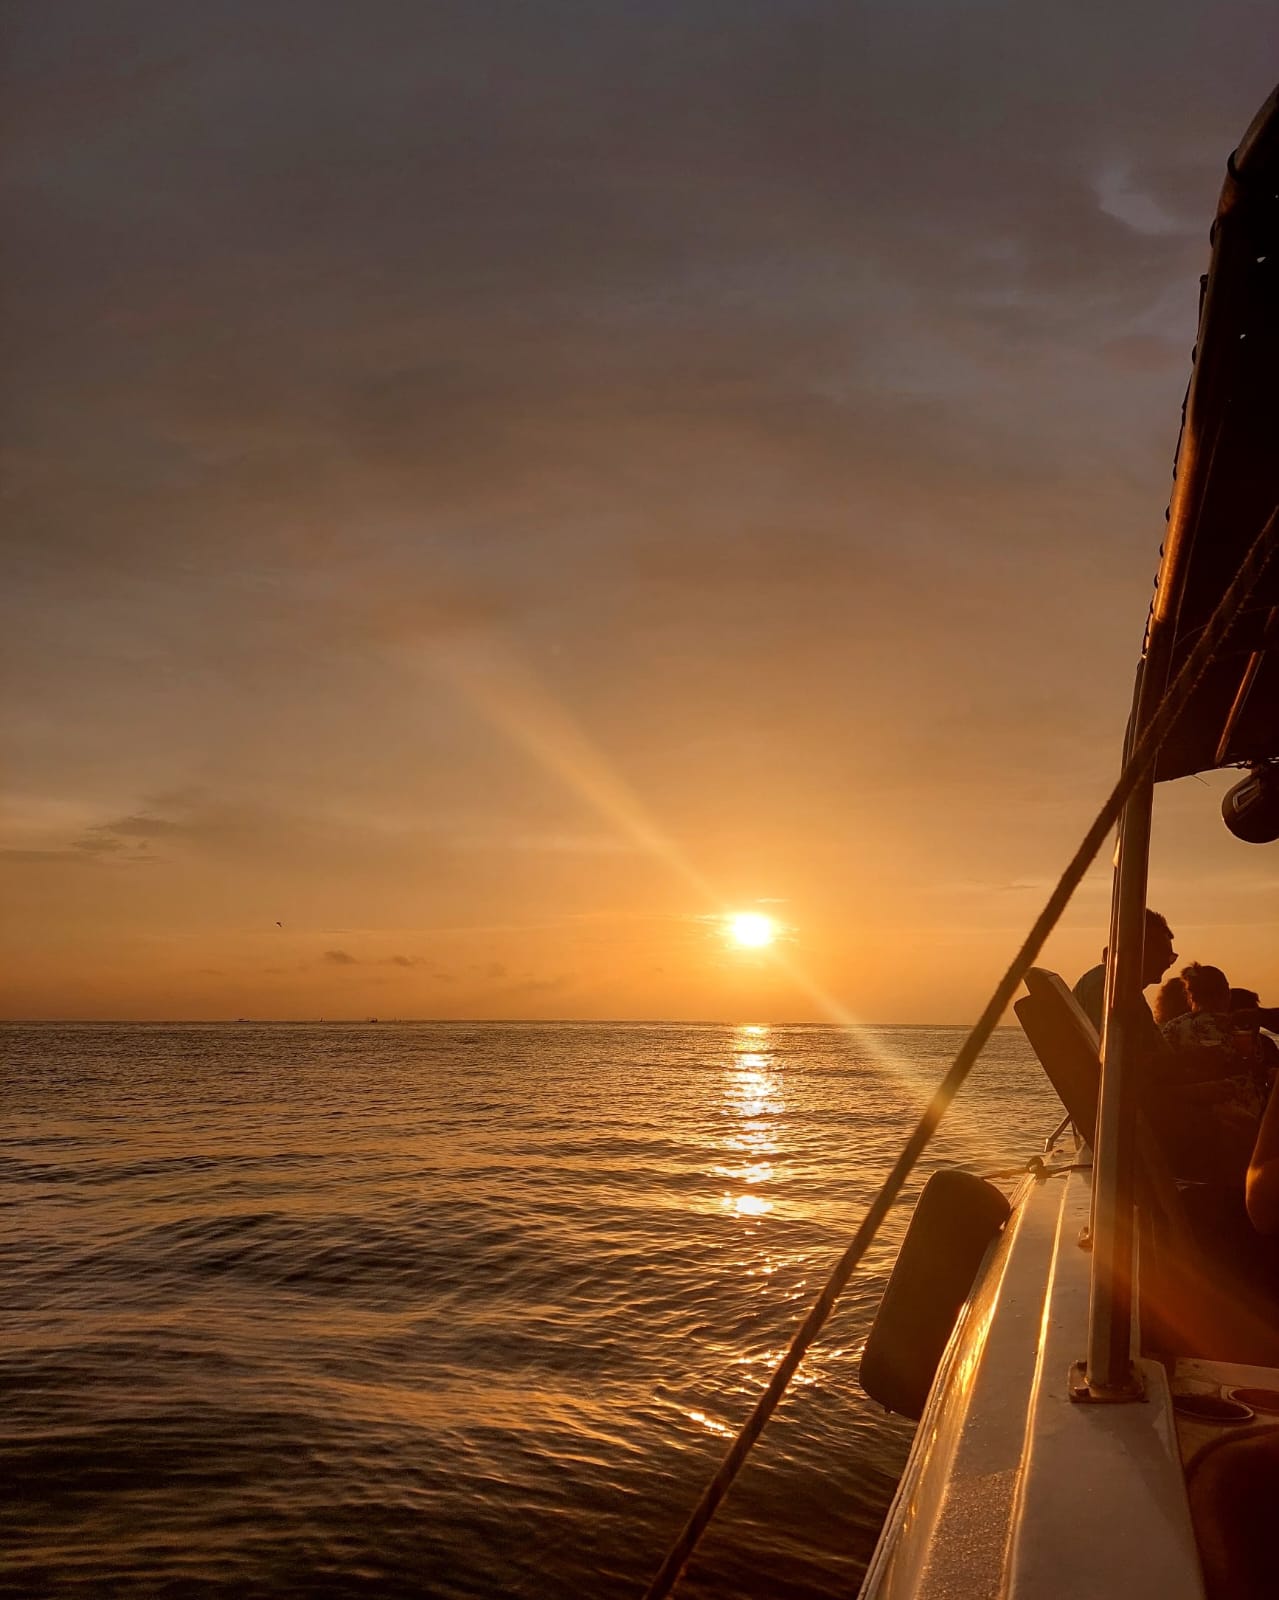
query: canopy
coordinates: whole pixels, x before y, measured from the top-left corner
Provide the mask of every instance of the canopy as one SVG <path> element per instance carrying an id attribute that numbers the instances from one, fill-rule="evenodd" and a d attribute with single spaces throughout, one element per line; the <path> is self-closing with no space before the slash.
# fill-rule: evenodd
<path id="1" fill-rule="evenodd" d="M 1279 89 L 1274 91 L 1230 159 L 1212 235 L 1212 260 L 1204 283 L 1194 365 L 1183 412 L 1167 532 L 1146 639 L 1145 671 L 1174 676 L 1262 528 L 1279 505 Z M 1155 777 L 1167 780 L 1216 767 L 1251 764 L 1279 756 L 1279 555 L 1272 560 L 1226 644 L 1159 753 Z"/>

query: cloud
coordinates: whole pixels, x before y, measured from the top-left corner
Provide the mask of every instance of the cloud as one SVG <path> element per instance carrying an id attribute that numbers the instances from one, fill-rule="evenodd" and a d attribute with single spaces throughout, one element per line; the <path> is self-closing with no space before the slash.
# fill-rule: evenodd
<path id="1" fill-rule="evenodd" d="M 231 29 L 159 7 L 131 49 L 104 39 L 91 83 L 65 23 L 28 22 L 10 61 L 29 193 L 11 269 L 22 304 L 62 314 L 13 318 L 36 404 L 14 459 L 41 537 L 130 570 L 142 556 L 191 573 L 230 554 L 291 560 L 308 548 L 345 559 L 389 540 L 436 552 L 426 524 L 444 507 L 479 520 L 473 556 L 452 551 L 462 601 L 444 590 L 442 609 L 501 606 L 502 582 L 488 556 L 556 539 L 537 505 L 615 483 L 619 429 L 692 432 L 713 417 L 762 439 L 780 425 L 792 441 L 813 426 L 818 385 L 882 397 L 915 355 L 913 383 L 933 393 L 973 324 L 1016 323 L 1022 340 L 1035 339 L 1046 292 L 1080 281 L 1101 289 L 1100 313 L 1141 303 L 1162 246 L 1103 207 L 1136 194 L 1161 218 L 1221 165 L 1220 142 L 1205 140 L 1231 80 L 1206 74 L 1193 20 L 1130 29 L 1099 62 L 1063 27 L 997 4 L 987 13 L 1000 48 L 937 4 L 914 16 L 746 15 L 732 28 L 710 4 L 681 7 L 678 51 L 654 19 L 608 6 L 564 37 L 511 10 L 483 29 L 463 8 L 388 8 L 359 30 L 335 7 L 315 34 L 233 4 Z M 872 463 L 876 445 L 828 403 L 825 430 Z M 938 420 L 923 410 L 911 421 L 913 460 L 926 458 Z M 104 424 L 97 434 L 65 414 L 68 396 Z M 814 93 L 835 59 L 846 74 L 839 93 Z M 1228 4 L 1206 50 L 1237 27 Z M 1173 130 L 1151 112 L 1186 102 Z M 334 69 L 356 40 L 361 71 Z M 1194 95 L 1175 94 L 1194 62 Z M 628 499 L 641 466 L 625 464 Z M 903 203 L 925 184 L 928 204 Z"/>
<path id="2" fill-rule="evenodd" d="M 151 850 L 152 841 L 203 840 L 226 833 L 225 825 L 210 827 L 208 819 L 193 814 L 189 819 L 181 820 L 142 814 L 129 814 L 91 826 L 70 844 L 68 849 L 48 853 L 60 858 L 87 860 L 109 858 L 117 865 L 156 865 L 158 858 Z"/>
<path id="3" fill-rule="evenodd" d="M 115 854 L 125 850 L 125 845 L 123 840 L 110 834 L 92 832 L 75 842 L 72 848 L 76 851 L 89 855 Z"/>
<path id="4" fill-rule="evenodd" d="M 337 949 L 324 952 L 323 959 L 326 963 L 339 966 L 349 966 L 359 964 L 358 959 L 345 950 Z"/>
<path id="5" fill-rule="evenodd" d="M 557 993 L 571 987 L 575 980 L 572 974 L 561 974 L 541 979 L 530 978 L 512 987 L 516 990 L 523 990 L 535 993 Z"/>
<path id="6" fill-rule="evenodd" d="M 151 839 L 177 835 L 189 831 L 182 823 L 162 818 L 140 815 L 129 815 L 97 825 L 90 830 L 90 834 L 103 834 L 124 839 Z"/>
<path id="7" fill-rule="evenodd" d="M 0 859 L 15 863 L 38 864 L 64 863 L 89 865 L 109 859 L 113 865 L 130 864 L 151 864 L 155 859 L 146 853 L 129 852 L 125 842 L 115 838 L 89 835 L 74 841 L 69 847 L 37 848 L 12 847 L 0 849 Z M 140 848 L 144 852 L 147 844 L 144 840 Z"/>
<path id="8" fill-rule="evenodd" d="M 382 959 L 380 964 L 397 966 L 403 968 L 411 968 L 426 965 L 426 960 L 422 957 L 412 957 L 400 954 L 396 954 Z"/>
<path id="9" fill-rule="evenodd" d="M 1193 234 L 1199 227 L 1201 219 L 1194 217 L 1188 220 L 1171 215 L 1158 198 L 1135 183 L 1131 172 L 1123 164 L 1105 167 L 1094 182 L 1100 210 L 1138 233 L 1157 237 Z"/>
<path id="10" fill-rule="evenodd" d="M 73 862 L 79 859 L 74 849 L 49 849 L 3 848 L 0 852 L 0 858 L 17 864 L 44 864 L 56 862 Z"/>
<path id="11" fill-rule="evenodd" d="M 302 797 L 295 796 L 296 776 L 290 769 L 275 784 L 271 800 L 261 776 L 271 754 L 265 750 L 256 761 L 256 771 L 223 794 L 191 790 L 186 797 L 171 796 L 167 810 L 130 811 L 84 826 L 85 805 L 60 807 L 47 801 L 24 800 L 11 806 L 5 846 L 42 852 L 35 860 L 107 865 L 127 871 L 138 865 L 168 865 L 180 856 L 192 868 L 276 874 L 300 868 L 330 872 L 339 859 L 346 871 L 401 872 L 405 847 L 411 846 L 417 864 L 445 882 L 455 870 L 455 805 L 432 813 L 424 798 L 387 809 L 387 797 L 345 793 L 339 785 L 313 784 Z M 273 892 L 272 916 L 287 922 L 292 887 Z M 483 806 L 468 800 L 466 827 L 485 814 Z M 488 828 L 489 849 L 497 849 L 499 829 Z"/>

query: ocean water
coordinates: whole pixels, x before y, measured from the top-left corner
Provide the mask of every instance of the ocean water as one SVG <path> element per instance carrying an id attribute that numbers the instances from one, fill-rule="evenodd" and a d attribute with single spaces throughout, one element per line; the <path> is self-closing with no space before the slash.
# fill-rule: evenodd
<path id="1" fill-rule="evenodd" d="M 1 1027 L 3 1122 L 0 1138 L 0 1592 L 18 1596 L 633 1597 L 640 1594 L 810 1303 L 963 1034 L 959 1029 L 603 1025 L 43 1025 Z M 910 1444 L 911 1424 L 883 1414 L 857 1387 L 857 1358 L 919 1185 L 915 1182 L 799 1375 L 686 1574 L 680 1593 L 708 1598 L 853 1595 Z M 940 1132 L 923 1166 L 1007 1167 L 1036 1153 L 1060 1110 L 1017 1030 L 1000 1030 Z"/>

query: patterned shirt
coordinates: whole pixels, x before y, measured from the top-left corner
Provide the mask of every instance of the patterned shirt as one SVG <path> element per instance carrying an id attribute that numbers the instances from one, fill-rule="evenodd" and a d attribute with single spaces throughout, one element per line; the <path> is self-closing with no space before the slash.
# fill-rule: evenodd
<path id="1" fill-rule="evenodd" d="M 1219 1137 L 1241 1145 L 1244 1166 L 1267 1101 L 1269 1071 L 1264 1055 L 1255 1046 L 1255 1035 L 1244 1035 L 1229 1014 L 1194 1010 L 1164 1023 L 1161 1035 L 1174 1053 L 1195 1048 L 1221 1054 L 1220 1073 L 1213 1075 L 1214 1101 L 1203 1108 L 1217 1126 Z"/>

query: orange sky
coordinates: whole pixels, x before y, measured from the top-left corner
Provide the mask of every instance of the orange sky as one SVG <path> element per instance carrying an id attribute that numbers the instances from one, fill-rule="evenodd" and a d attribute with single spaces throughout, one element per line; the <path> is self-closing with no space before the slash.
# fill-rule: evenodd
<path id="1" fill-rule="evenodd" d="M 986 996 L 1112 780 L 1156 557 L 1212 211 L 1226 155 L 1267 90 L 1269 10 L 1236 2 L 1115 19 L 1106 39 L 1020 8 L 716 6 L 344 7 L 52 7 L 17 22 L 6 61 L 6 460 L 11 558 L 3 603 L 3 1014 L 12 1017 L 506 1017 L 969 1020 Z M 1151 898 L 1172 920 L 1180 952 L 1279 996 L 1272 918 L 1279 856 L 1225 835 L 1215 778 L 1174 785 L 1159 816 Z M 1072 978 L 1104 943 L 1107 887 L 1100 863 L 1048 954 Z M 756 907 L 785 931 L 769 953 L 729 948 L 719 918 Z"/>

